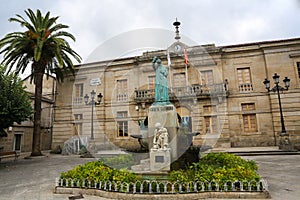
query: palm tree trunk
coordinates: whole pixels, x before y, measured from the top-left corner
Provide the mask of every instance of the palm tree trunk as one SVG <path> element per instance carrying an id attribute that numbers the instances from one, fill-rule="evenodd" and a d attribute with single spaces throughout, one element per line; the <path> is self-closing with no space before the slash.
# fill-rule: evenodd
<path id="1" fill-rule="evenodd" d="M 34 127 L 33 134 L 32 151 L 31 156 L 38 156 L 42 155 L 41 150 L 41 146 L 40 142 L 41 138 L 41 106 L 42 98 L 43 78 L 43 71 L 41 70 L 36 69 L 34 76 L 35 76 L 35 92 L 34 111 Z"/>

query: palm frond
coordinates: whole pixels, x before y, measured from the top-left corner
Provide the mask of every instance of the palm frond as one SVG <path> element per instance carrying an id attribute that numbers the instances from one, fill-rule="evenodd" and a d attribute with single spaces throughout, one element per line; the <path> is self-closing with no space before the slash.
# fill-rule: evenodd
<path id="1" fill-rule="evenodd" d="M 7 34 L 4 38 L 0 40 L 0 53 L 4 55 L 3 63 L 7 65 L 9 70 L 16 69 L 16 73 L 23 73 L 30 63 L 31 65 L 32 79 L 35 79 L 34 73 L 41 69 L 46 73 L 56 73 L 61 81 L 64 73 L 74 73 L 74 66 L 72 60 L 73 58 L 80 63 L 81 59 L 80 55 L 73 50 L 68 42 L 68 39 L 75 41 L 74 35 L 64 30 L 70 26 L 58 23 L 57 22 L 59 17 L 51 17 L 49 11 L 43 16 L 40 10 L 33 12 L 30 8 L 24 12 L 27 17 L 26 19 L 20 15 L 9 19 L 12 22 L 16 22 L 27 29 L 25 32 L 14 32 Z"/>

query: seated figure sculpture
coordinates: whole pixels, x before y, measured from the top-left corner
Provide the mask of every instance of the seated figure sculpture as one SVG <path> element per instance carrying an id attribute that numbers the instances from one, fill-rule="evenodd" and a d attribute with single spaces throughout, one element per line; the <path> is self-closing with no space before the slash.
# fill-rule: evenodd
<path id="1" fill-rule="evenodd" d="M 169 137 L 167 129 L 163 127 L 160 123 L 156 123 L 155 126 L 154 136 L 153 141 L 153 149 L 167 149 L 169 144 L 168 143 L 168 137 Z"/>

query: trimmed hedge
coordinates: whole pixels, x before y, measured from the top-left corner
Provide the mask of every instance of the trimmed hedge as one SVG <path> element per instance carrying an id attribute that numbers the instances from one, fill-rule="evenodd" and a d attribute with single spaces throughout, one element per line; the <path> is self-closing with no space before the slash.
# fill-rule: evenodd
<path id="1" fill-rule="evenodd" d="M 62 172 L 60 178 L 63 179 L 71 179 L 84 180 L 96 182 L 103 181 L 114 181 L 119 182 L 117 181 L 124 182 L 134 182 L 140 179 L 140 177 L 133 173 L 127 171 L 123 169 L 117 170 L 119 169 L 114 169 L 109 167 L 102 162 L 100 161 L 96 161 L 92 162 L 89 162 L 83 165 L 80 165 L 67 172 Z"/>
<path id="2" fill-rule="evenodd" d="M 178 170 L 170 172 L 169 176 L 169 180 L 172 181 L 186 182 L 193 181 L 202 181 L 200 182 L 211 181 L 224 182 L 229 181 L 233 182 L 237 181 L 254 181 L 252 180 L 259 181 L 261 176 L 257 172 L 258 166 L 254 161 L 250 160 L 245 160 L 238 156 L 232 154 L 226 153 L 208 153 L 205 157 L 201 158 L 198 163 L 194 163 L 185 170 Z"/>

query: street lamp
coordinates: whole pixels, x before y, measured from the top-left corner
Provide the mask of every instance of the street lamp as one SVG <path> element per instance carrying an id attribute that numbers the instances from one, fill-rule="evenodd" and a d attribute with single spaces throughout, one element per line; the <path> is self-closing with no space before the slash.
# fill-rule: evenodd
<path id="1" fill-rule="evenodd" d="M 282 130 L 281 131 L 281 136 L 288 136 L 288 134 L 286 132 L 283 115 L 282 110 L 280 94 L 280 91 L 288 90 L 288 89 L 290 85 L 290 79 L 287 77 L 285 77 L 283 81 L 285 85 L 285 87 L 281 87 L 279 84 L 279 78 L 280 76 L 275 73 L 273 77 L 273 78 L 275 85 L 271 90 L 270 87 L 270 81 L 266 78 L 263 83 L 268 91 L 268 92 L 273 91 L 273 92 L 277 92 L 278 99 L 280 112 L 281 126 Z"/>
<path id="2" fill-rule="evenodd" d="M 97 101 L 95 101 L 95 95 L 96 93 L 93 89 L 91 92 L 91 101 L 89 102 L 88 103 L 89 97 L 87 93 L 84 97 L 84 101 L 86 105 L 90 104 L 92 108 L 91 119 L 91 140 L 94 140 L 93 125 L 93 117 L 94 107 L 95 105 L 99 105 L 101 102 L 103 96 L 100 92 L 97 96 Z"/>

